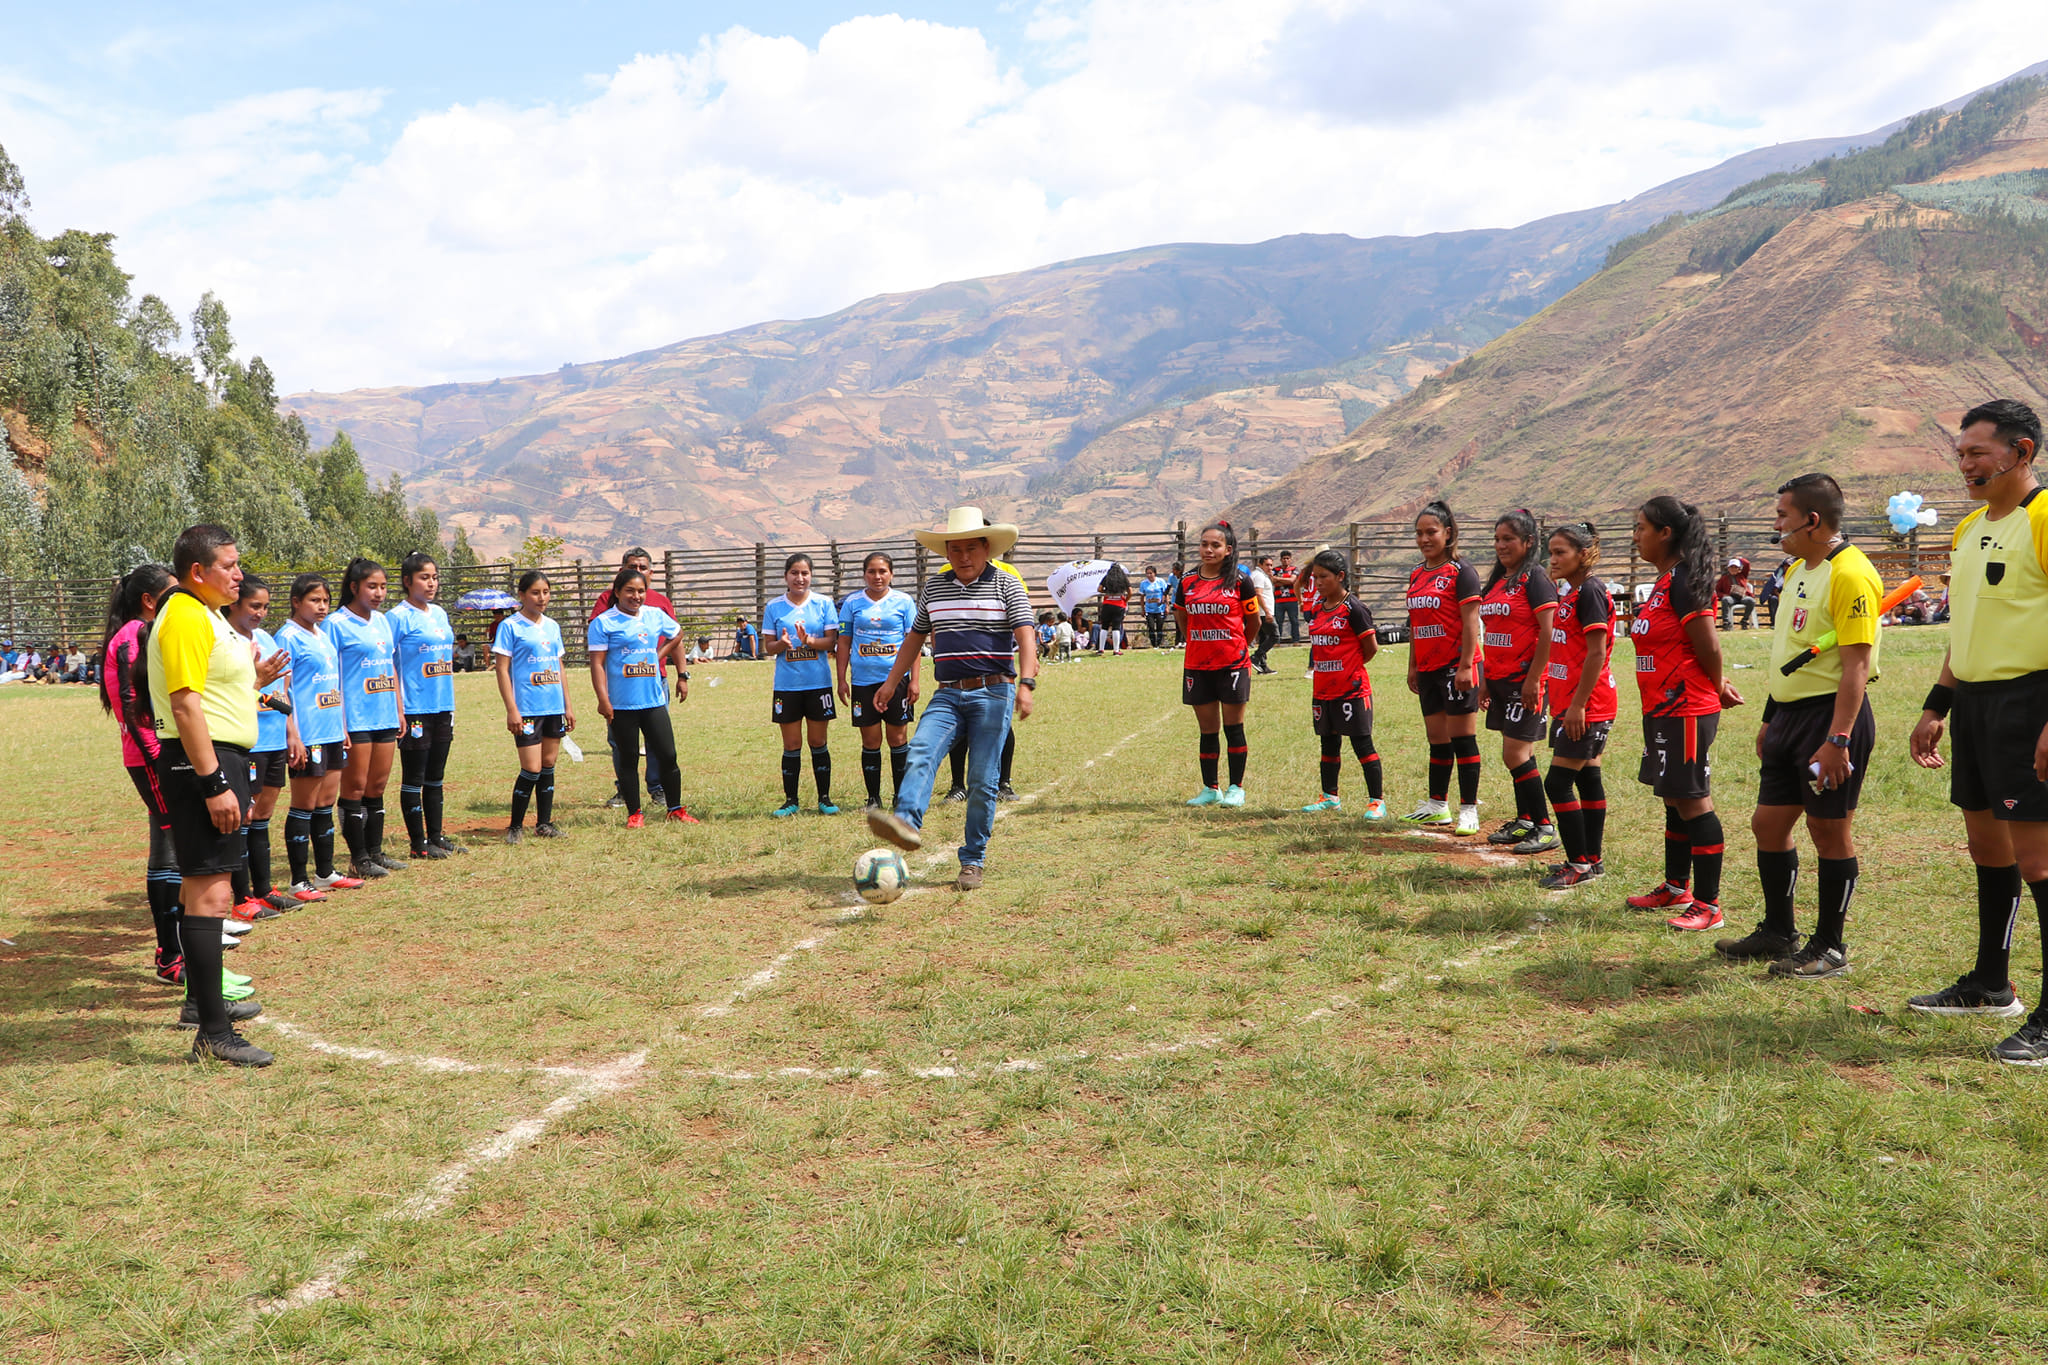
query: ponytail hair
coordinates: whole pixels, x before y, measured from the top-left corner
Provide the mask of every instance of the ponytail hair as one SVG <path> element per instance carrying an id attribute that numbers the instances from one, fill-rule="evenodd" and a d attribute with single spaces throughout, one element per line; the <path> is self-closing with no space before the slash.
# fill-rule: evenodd
<path id="1" fill-rule="evenodd" d="M 1198 534 L 1198 544 L 1201 535 L 1205 535 L 1210 531 L 1217 531 L 1223 538 L 1227 551 L 1221 570 L 1221 579 L 1226 582 L 1234 582 L 1238 575 L 1237 539 L 1233 528 L 1227 520 L 1218 519 L 1203 526 Z"/>
<path id="2" fill-rule="evenodd" d="M 1453 561 L 1458 560 L 1458 529 L 1456 519 L 1447 503 L 1441 499 L 1433 499 L 1425 504 L 1416 514 L 1416 522 L 1425 516 L 1436 518 L 1445 529 L 1447 559 Z"/>
<path id="3" fill-rule="evenodd" d="M 1564 537 L 1582 556 L 1584 567 L 1589 571 L 1598 565 L 1600 557 L 1600 538 L 1596 527 L 1588 519 L 1564 523 L 1551 529 L 1551 538 Z"/>
<path id="4" fill-rule="evenodd" d="M 358 557 L 350 561 L 346 568 L 336 610 L 345 609 L 351 605 L 359 588 L 372 574 L 385 571 L 384 566 L 369 558 Z"/>
<path id="5" fill-rule="evenodd" d="M 424 551 L 415 551 L 406 555 L 401 562 L 400 571 L 401 587 L 409 591 L 410 580 L 429 565 L 438 569 L 437 560 L 433 555 Z"/>
<path id="6" fill-rule="evenodd" d="M 1131 586 L 1128 574 L 1121 562 L 1113 562 L 1101 581 L 1097 591 L 1101 595 L 1128 595 Z"/>
<path id="7" fill-rule="evenodd" d="M 125 626 L 141 617 L 143 597 L 147 596 L 161 599 L 177 581 L 168 567 L 161 564 L 145 563 L 132 569 L 117 582 L 111 592 L 105 618 L 103 635 L 97 650 L 100 694 L 103 709 L 111 714 L 113 702 L 112 688 L 118 685 L 110 667 L 109 650 L 112 638 Z M 138 647 L 137 659 L 142 655 Z"/>
<path id="8" fill-rule="evenodd" d="M 1684 570 L 1692 600 L 1678 605 L 1689 610 L 1704 605 L 1710 596 L 1715 577 L 1714 550 L 1704 516 L 1696 506 L 1669 495 L 1659 495 L 1642 504 L 1639 511 L 1650 525 L 1670 532 L 1672 549 L 1676 559 L 1674 569 Z"/>
<path id="9" fill-rule="evenodd" d="M 1507 526 L 1515 536 L 1529 546 L 1513 576 L 1516 583 L 1525 582 L 1532 568 L 1538 530 L 1536 519 L 1528 508 L 1518 508 L 1500 514 L 1495 521 L 1496 528 Z M 1485 586 L 1485 591 L 1490 592 L 1494 586 L 1510 575 L 1497 557 Z"/>

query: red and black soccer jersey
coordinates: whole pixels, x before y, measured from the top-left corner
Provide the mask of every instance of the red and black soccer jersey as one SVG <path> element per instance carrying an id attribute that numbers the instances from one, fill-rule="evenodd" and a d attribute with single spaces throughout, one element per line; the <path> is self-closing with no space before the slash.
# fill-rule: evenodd
<path id="1" fill-rule="evenodd" d="M 1461 651 L 1463 630 L 1461 610 L 1463 603 L 1480 600 L 1483 588 L 1475 569 L 1455 558 L 1433 568 L 1425 564 L 1412 571 L 1406 602 L 1415 668 L 1422 673 L 1455 665 Z"/>
<path id="2" fill-rule="evenodd" d="M 1123 609 L 1127 606 L 1128 594 L 1102 594 L 1099 599 L 1101 607 Z"/>
<path id="3" fill-rule="evenodd" d="M 1275 605 L 1297 602 L 1300 598 L 1295 578 L 1293 574 L 1276 571 L 1273 576 Z"/>
<path id="4" fill-rule="evenodd" d="M 1719 694 L 1709 682 L 1684 628 L 1687 621 L 1712 612 L 1712 604 L 1691 584 L 1681 565 L 1660 578 L 1636 616 L 1630 631 L 1637 658 L 1636 671 L 1643 714 L 1655 716 L 1700 716 L 1720 713 Z"/>
<path id="5" fill-rule="evenodd" d="M 1556 587 L 1543 567 L 1531 565 L 1523 572 L 1502 576 L 1483 591 L 1480 607 L 1485 677 L 1505 683 L 1525 676 L 1538 641 L 1539 610 L 1557 605 L 1558 597 Z"/>
<path id="6" fill-rule="evenodd" d="M 1188 637 L 1184 657 L 1185 670 L 1207 670 L 1241 668 L 1249 664 L 1245 627 L 1247 603 L 1256 601 L 1257 594 L 1246 574 L 1240 569 L 1233 580 L 1204 578 L 1198 571 L 1185 574 L 1175 589 L 1174 604 L 1188 611 Z"/>
<path id="7" fill-rule="evenodd" d="M 1588 656 L 1588 634 L 1606 634 L 1611 645 L 1615 610 L 1604 583 L 1596 577 L 1589 577 L 1576 589 L 1567 583 L 1558 587 L 1558 607 L 1552 627 L 1553 648 L 1547 671 L 1551 714 L 1562 717 L 1576 694 Z M 1587 722 L 1613 721 L 1618 711 L 1617 691 L 1611 668 L 1605 666 L 1587 699 Z"/>
<path id="8" fill-rule="evenodd" d="M 1371 687 L 1362 643 L 1371 638 L 1374 630 L 1370 609 L 1353 596 L 1319 607 L 1310 623 L 1312 694 L 1316 701 L 1362 699 L 1370 706 Z"/>

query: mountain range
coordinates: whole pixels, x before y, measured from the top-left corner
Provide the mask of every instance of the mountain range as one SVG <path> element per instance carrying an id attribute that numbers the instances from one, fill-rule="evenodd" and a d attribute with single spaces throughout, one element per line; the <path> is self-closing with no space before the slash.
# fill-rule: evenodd
<path id="1" fill-rule="evenodd" d="M 317 442 L 346 430 L 369 468 L 402 472 L 412 493 L 464 527 L 480 551 L 501 554 L 535 532 L 563 536 L 570 554 L 603 555 L 630 541 L 678 547 L 868 537 L 927 522 L 938 507 L 967 500 L 1038 526 L 1107 531 L 1199 520 L 1232 503 L 1279 532 L 1402 505 L 1472 442 L 1459 434 L 1448 456 L 1428 442 L 1394 460 L 1357 453 L 1417 414 L 1418 387 L 1452 364 L 1466 377 L 1438 412 L 1474 389 L 1478 360 L 1532 327 L 1556 329 L 1554 305 L 1597 285 L 1615 243 L 1713 208 L 1742 184 L 1883 143 L 1900 126 L 1764 148 L 1617 203 L 1506 228 L 1379 238 L 1300 234 L 1251 245 L 1163 245 L 866 300 L 822 319 L 773 322 L 546 374 L 479 382 L 288 396 Z M 1725 292 L 1699 280 L 1652 296 L 1685 313 Z M 1673 231 L 1632 256 L 1632 277 L 1656 268 L 1688 239 Z M 1337 469 L 1353 471 L 1335 503 L 1319 491 Z"/>

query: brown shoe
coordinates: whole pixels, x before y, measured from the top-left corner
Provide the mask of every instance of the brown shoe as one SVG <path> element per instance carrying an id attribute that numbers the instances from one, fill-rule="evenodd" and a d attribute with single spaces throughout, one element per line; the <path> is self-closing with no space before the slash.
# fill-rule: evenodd
<path id="1" fill-rule="evenodd" d="M 983 885 L 983 868 L 977 864 L 963 864 L 960 868 L 955 884 L 956 890 L 967 891 L 978 889 Z"/>
<path id="2" fill-rule="evenodd" d="M 904 850 L 913 851 L 921 849 L 922 840 L 920 831 L 892 812 L 877 807 L 867 809 L 865 813 L 866 821 L 871 832 Z"/>

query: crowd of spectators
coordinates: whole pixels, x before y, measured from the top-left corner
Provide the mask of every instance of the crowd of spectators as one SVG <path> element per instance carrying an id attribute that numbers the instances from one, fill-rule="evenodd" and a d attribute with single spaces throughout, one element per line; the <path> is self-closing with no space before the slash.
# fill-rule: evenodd
<path id="1" fill-rule="evenodd" d="M 96 685 L 98 681 L 97 664 L 80 644 L 52 645 L 39 649 L 31 644 L 21 645 L 8 641 L 0 645 L 0 684 L 22 682 L 48 685 L 65 684 Z"/>

